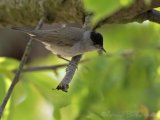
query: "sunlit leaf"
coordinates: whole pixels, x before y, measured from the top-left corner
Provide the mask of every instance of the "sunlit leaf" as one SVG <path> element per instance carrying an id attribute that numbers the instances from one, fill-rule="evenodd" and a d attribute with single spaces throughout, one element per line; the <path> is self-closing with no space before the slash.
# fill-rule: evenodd
<path id="1" fill-rule="evenodd" d="M 1 57 L 0 58 L 0 68 L 2 69 L 11 70 L 9 71 L 17 69 L 18 67 L 19 62 L 16 60 L 11 58 Z"/>
<path id="2" fill-rule="evenodd" d="M 6 91 L 6 85 L 5 84 L 6 76 L 5 76 L 1 74 L 0 75 L 0 103 L 2 103 L 2 101 L 5 95 Z"/>

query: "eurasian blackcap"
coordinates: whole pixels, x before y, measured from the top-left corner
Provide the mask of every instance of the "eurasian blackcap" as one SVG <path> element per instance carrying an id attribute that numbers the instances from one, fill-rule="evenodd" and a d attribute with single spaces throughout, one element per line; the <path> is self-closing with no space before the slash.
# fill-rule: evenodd
<path id="1" fill-rule="evenodd" d="M 86 52 L 97 50 L 101 50 L 105 52 L 105 50 L 103 47 L 103 38 L 101 34 L 97 32 L 93 31 L 88 31 L 82 28 L 72 27 L 64 27 L 55 29 L 43 30 L 22 30 L 24 29 L 14 27 L 13 29 L 21 31 L 31 36 L 33 40 L 36 40 L 41 42 L 45 45 L 46 49 L 50 50 L 53 54 L 63 57 L 71 57 L 82 54 Z"/>

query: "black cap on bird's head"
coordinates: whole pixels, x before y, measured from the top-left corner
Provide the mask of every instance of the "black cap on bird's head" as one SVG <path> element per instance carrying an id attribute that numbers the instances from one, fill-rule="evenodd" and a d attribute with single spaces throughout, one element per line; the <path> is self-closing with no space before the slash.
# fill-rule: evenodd
<path id="1" fill-rule="evenodd" d="M 105 52 L 107 51 L 103 48 L 103 37 L 100 33 L 93 31 L 92 30 L 90 37 L 93 42 L 94 45 L 100 47 L 98 48 Z"/>

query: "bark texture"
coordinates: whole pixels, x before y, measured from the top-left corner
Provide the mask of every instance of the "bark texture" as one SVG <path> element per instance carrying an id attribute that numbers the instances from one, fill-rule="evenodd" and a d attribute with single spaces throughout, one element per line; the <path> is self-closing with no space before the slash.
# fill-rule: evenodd
<path id="1" fill-rule="evenodd" d="M 27 25 L 34 26 L 42 15 L 45 15 L 50 23 L 55 22 L 68 23 L 72 23 L 72 22 L 81 24 L 82 25 L 85 12 L 83 8 L 83 4 L 82 0 L 1 0 L 0 3 L 0 24 L 1 26 L 20 25 Z M 150 0 L 150 5 L 145 3 L 145 0 L 135 0 L 133 4 L 126 8 L 123 8 L 117 11 L 113 14 L 110 16 L 108 16 L 101 21 L 99 23 L 97 26 L 100 26 L 107 23 L 109 24 L 116 23 L 125 23 L 134 21 L 138 21 L 140 19 L 145 20 L 147 19 L 152 20 L 147 17 L 143 14 L 145 13 L 153 9 L 153 8 L 160 7 L 160 0 Z M 146 15 L 154 18 L 151 13 L 148 15 Z M 157 19 L 157 14 L 156 13 L 156 17 Z M 156 21 L 153 22 L 157 22 L 157 20 Z M 156 12 L 151 12 L 154 13 Z"/>

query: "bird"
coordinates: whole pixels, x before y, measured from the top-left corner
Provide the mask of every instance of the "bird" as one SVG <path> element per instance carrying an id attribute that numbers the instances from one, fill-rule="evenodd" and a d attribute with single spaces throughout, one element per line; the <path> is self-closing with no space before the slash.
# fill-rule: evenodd
<path id="1" fill-rule="evenodd" d="M 34 40 L 36 40 L 44 44 L 46 49 L 50 51 L 59 57 L 68 61 L 65 57 L 72 57 L 83 54 L 87 52 L 94 51 L 101 51 L 106 52 L 106 51 L 103 46 L 103 37 L 101 33 L 91 30 L 86 30 L 82 28 L 65 26 L 65 27 L 56 28 L 41 30 L 43 29 L 37 30 L 30 30 L 24 29 L 20 27 L 12 27 L 13 30 L 17 30 L 24 33 L 28 34 Z"/>

